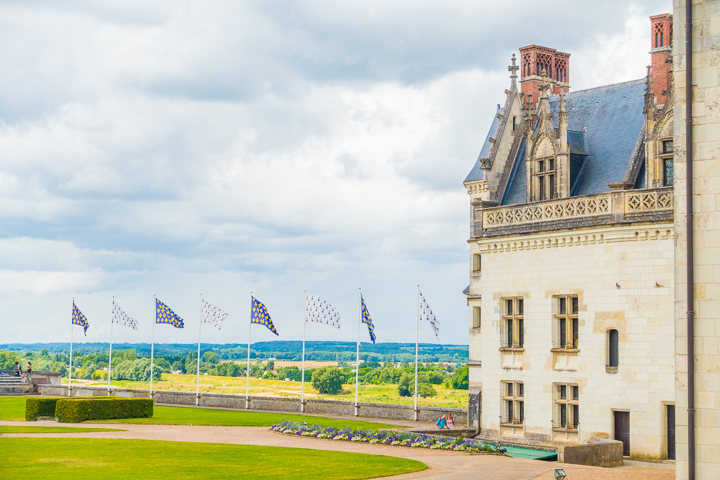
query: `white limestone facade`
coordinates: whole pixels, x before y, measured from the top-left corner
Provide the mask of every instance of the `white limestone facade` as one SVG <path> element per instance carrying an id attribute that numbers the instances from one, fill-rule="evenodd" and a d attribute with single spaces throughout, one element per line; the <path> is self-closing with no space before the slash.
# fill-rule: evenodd
<path id="1" fill-rule="evenodd" d="M 527 235 L 477 239 L 470 242 L 471 256 L 481 255 L 481 271 L 471 273 L 470 297 L 470 385 L 473 392 L 481 391 L 480 429 L 488 436 L 513 436 L 539 440 L 583 442 L 592 437 L 614 438 L 614 412 L 629 412 L 631 456 L 663 459 L 667 452 L 667 405 L 674 405 L 674 328 L 673 311 L 674 225 L 668 222 L 570 230 Z M 576 296 L 579 301 L 577 349 L 556 348 L 558 329 L 554 325 L 560 296 Z M 522 298 L 524 305 L 524 343 L 522 348 L 505 349 L 503 322 L 505 299 Z M 559 385 L 578 386 L 579 425 L 561 426 L 557 389 Z M 523 383 L 524 422 L 513 426 L 506 419 L 507 383 Z M 608 368 L 608 332 L 613 329 L 619 333 L 618 368 Z M 475 307 L 480 307 L 480 323 L 478 328 Z"/>

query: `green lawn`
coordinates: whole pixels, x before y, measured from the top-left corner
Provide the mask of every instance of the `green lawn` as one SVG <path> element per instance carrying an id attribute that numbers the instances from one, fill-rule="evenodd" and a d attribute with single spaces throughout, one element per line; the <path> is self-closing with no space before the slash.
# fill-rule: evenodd
<path id="1" fill-rule="evenodd" d="M 0 426 L 0 433 L 77 433 L 100 432 L 112 432 L 127 431 L 120 429 L 96 428 L 59 427 L 29 426 Z"/>
<path id="2" fill-rule="evenodd" d="M 27 438 L 0 438 L 1 451 L 13 453 L 3 457 L 3 478 L 21 478 L 25 480 L 45 480 L 79 478 L 134 480 L 169 478 L 174 480 L 243 478 L 264 479 L 361 479 L 394 475 L 424 470 L 428 466 L 418 461 L 386 456 L 317 450 L 220 444 L 109 439 Z"/>
<path id="3" fill-rule="evenodd" d="M 255 412 L 249 411 L 215 410 L 216 409 L 155 406 L 152 418 L 121 419 L 115 420 L 104 420 L 100 423 L 122 423 L 202 425 L 233 426 L 269 426 L 283 420 L 287 420 L 299 422 L 305 421 L 310 424 L 318 424 L 323 426 L 340 428 L 347 427 L 371 429 L 394 428 L 399 428 L 388 424 L 366 422 L 355 420 L 341 420 L 324 417 L 319 417 L 296 414 Z"/>
<path id="4" fill-rule="evenodd" d="M 2 396 L 0 399 L 0 421 L 24 421 L 25 419 L 25 397 L 10 397 Z"/>
<path id="5" fill-rule="evenodd" d="M 377 429 L 398 427 L 389 424 L 365 422 L 358 420 L 340 420 L 324 417 L 307 416 L 298 414 L 271 413 L 194 408 L 155 406 L 153 418 L 146 418 L 111 420 L 104 420 L 96 423 L 122 423 L 204 425 L 229 426 L 269 426 L 282 420 L 299 421 L 305 421 L 311 424 L 318 424 L 324 426 L 342 428 L 348 426 L 355 428 Z M 25 401 L 26 397 L 0 397 L 0 421 L 24 421 Z"/>

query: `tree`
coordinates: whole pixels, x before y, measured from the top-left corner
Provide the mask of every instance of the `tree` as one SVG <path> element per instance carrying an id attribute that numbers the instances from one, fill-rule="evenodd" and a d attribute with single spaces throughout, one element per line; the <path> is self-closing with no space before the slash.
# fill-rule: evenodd
<path id="1" fill-rule="evenodd" d="M 338 368 L 330 366 L 322 367 L 314 371 L 312 375 L 312 383 L 313 387 L 323 394 L 338 394 L 342 389 L 342 384 L 346 380 Z"/>
<path id="2" fill-rule="evenodd" d="M 419 383 L 418 388 L 418 395 L 421 397 L 433 397 L 437 395 L 437 391 L 433 388 L 431 384 L 427 383 Z"/>
<path id="3" fill-rule="evenodd" d="M 250 376 L 258 378 L 262 376 L 264 372 L 264 370 L 261 364 L 255 363 L 250 366 Z"/>
<path id="4" fill-rule="evenodd" d="M 469 390 L 469 368 L 466 364 L 465 366 L 458 368 L 452 376 L 450 381 L 452 388 L 456 389 Z"/>
<path id="5" fill-rule="evenodd" d="M 205 351 L 203 355 L 201 360 L 206 363 L 213 364 L 217 364 L 219 361 L 219 356 L 217 353 L 210 351 Z"/>
<path id="6" fill-rule="evenodd" d="M 269 360 L 266 365 L 265 368 L 266 371 L 270 371 L 275 369 L 273 360 Z"/>
<path id="7" fill-rule="evenodd" d="M 408 373 L 403 373 L 400 378 L 398 384 L 398 394 L 402 397 L 406 397 L 413 396 L 415 387 L 414 376 Z"/>

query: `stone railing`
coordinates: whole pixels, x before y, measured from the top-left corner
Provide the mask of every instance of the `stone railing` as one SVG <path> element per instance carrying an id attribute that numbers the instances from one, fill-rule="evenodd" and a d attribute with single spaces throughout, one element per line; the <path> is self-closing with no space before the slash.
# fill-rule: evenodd
<path id="1" fill-rule="evenodd" d="M 482 236 L 509 233 L 524 233 L 529 231 L 623 222 L 644 218 L 651 220 L 655 217 L 662 220 L 673 213 L 673 191 L 671 186 L 662 188 L 635 190 L 614 190 L 607 193 L 506 206 L 476 209 L 473 236 L 478 237 Z"/>

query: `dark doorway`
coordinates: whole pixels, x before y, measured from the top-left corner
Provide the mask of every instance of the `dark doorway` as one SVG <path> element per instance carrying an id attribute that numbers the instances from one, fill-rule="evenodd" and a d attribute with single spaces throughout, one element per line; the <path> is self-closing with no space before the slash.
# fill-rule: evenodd
<path id="1" fill-rule="evenodd" d="M 630 456 L 630 425 L 629 412 L 624 412 L 614 411 L 614 422 L 615 440 L 621 441 L 623 444 L 623 456 Z"/>
<path id="2" fill-rule="evenodd" d="M 675 451 L 675 405 L 667 405 L 667 458 L 670 460 L 676 460 Z"/>

